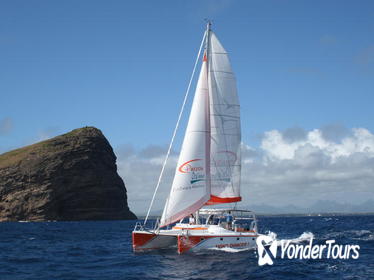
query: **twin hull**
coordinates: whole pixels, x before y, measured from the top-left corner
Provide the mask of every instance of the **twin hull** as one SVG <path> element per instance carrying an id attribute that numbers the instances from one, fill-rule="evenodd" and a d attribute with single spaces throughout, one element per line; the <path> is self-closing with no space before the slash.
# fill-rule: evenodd
<path id="1" fill-rule="evenodd" d="M 196 230 L 189 228 L 189 229 L 150 231 L 141 230 L 132 232 L 133 248 L 135 252 L 157 249 L 161 249 L 177 247 L 178 253 L 192 252 L 207 249 L 222 249 L 226 248 L 241 249 L 252 249 L 256 248 L 256 244 L 257 232 L 237 232 L 226 230 L 219 228 Z"/>

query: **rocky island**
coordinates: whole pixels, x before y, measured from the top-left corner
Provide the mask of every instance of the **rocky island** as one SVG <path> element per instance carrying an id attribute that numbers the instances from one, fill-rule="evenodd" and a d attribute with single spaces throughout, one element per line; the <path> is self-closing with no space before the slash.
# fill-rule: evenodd
<path id="1" fill-rule="evenodd" d="M 107 220 L 136 219 L 136 216 L 128 209 L 126 190 L 124 183 L 117 172 L 116 157 L 111 146 L 101 131 L 93 127 L 84 127 L 45 141 L 8 152 L 0 155 L 0 221 L 48 221 Z"/>

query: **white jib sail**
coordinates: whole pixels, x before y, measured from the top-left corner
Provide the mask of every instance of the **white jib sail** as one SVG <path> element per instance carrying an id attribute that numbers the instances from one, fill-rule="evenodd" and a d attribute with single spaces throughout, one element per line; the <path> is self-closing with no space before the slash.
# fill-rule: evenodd
<path id="1" fill-rule="evenodd" d="M 201 208 L 210 198 L 209 153 L 210 129 L 208 84 L 207 79 L 207 63 L 204 58 L 201 69 L 186 131 L 181 150 L 171 190 L 162 215 L 160 223 L 160 227 L 164 226 L 179 220 Z"/>
<path id="2" fill-rule="evenodd" d="M 232 71 L 227 53 L 213 32 L 210 32 L 209 63 L 210 104 L 211 140 L 211 166 L 210 170 L 211 174 L 211 198 L 207 204 L 229 203 L 241 200 L 240 193 L 241 155 L 240 147 L 241 141 L 240 110 L 235 77 Z"/>

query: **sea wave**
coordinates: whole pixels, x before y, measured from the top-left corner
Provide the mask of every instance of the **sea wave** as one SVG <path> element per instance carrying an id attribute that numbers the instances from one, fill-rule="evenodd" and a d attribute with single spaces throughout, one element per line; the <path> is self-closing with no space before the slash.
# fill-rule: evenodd
<path id="1" fill-rule="evenodd" d="M 232 253 L 236 253 L 250 250 L 254 250 L 251 248 L 243 248 L 241 249 L 226 247 L 222 248 L 210 248 L 209 250 L 219 251 L 223 252 Z"/>
<path id="2" fill-rule="evenodd" d="M 374 240 L 374 232 L 369 230 L 363 229 L 365 230 L 354 230 L 336 231 L 327 233 L 322 237 L 325 239 L 329 239 L 346 238 L 354 240 L 358 240 L 367 241 Z"/>
<path id="3" fill-rule="evenodd" d="M 277 246 L 281 246 L 282 242 L 285 243 L 285 242 L 293 244 L 298 244 L 300 243 L 309 241 L 309 240 L 314 238 L 314 234 L 311 232 L 303 232 L 299 237 L 287 239 L 277 239 L 277 234 L 271 231 L 268 231 L 266 235 L 271 237 L 273 241 L 271 242 L 277 242 Z"/>

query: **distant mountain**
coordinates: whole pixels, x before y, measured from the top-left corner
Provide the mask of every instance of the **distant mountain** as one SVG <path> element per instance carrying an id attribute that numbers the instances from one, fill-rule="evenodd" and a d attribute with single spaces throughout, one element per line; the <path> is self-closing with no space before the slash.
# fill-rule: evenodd
<path id="1" fill-rule="evenodd" d="M 333 201 L 325 200 L 319 200 L 314 203 L 309 207 L 298 207 L 294 205 L 290 204 L 284 206 L 276 207 L 266 204 L 254 204 L 247 207 L 237 207 L 239 208 L 251 210 L 259 214 L 300 214 L 323 213 L 374 213 L 374 200 L 371 199 L 361 204 L 353 204 L 341 203 Z M 151 217 L 159 217 L 162 213 L 162 209 L 158 209 L 151 212 Z M 138 213 L 138 216 L 143 217 L 147 214 L 145 213 Z M 217 208 L 221 208 L 225 205 L 217 205 Z"/>
<path id="2" fill-rule="evenodd" d="M 340 203 L 335 201 L 325 200 L 319 200 L 314 203 L 310 206 L 305 208 L 296 206 L 291 204 L 286 206 L 276 207 L 265 204 L 255 204 L 250 206 L 249 208 L 257 213 L 270 214 L 298 214 L 321 213 L 365 213 L 374 212 L 374 200 L 371 199 L 361 204 L 356 204 Z"/>
<path id="3" fill-rule="evenodd" d="M 272 214 L 276 215 L 281 214 L 301 214 L 324 213 L 365 213 L 374 213 L 374 200 L 370 199 L 361 204 L 356 204 L 340 203 L 335 201 L 327 200 L 319 200 L 315 202 L 309 207 L 299 207 L 291 204 L 277 207 L 266 204 L 255 204 L 239 208 L 251 210 L 259 214 Z M 162 213 L 162 209 L 158 209 L 151 212 L 151 217 L 159 217 Z M 145 213 L 138 213 L 138 216 L 143 217 L 147 214 Z M 224 207 L 223 203 L 222 205 L 218 206 L 220 208 Z"/>

